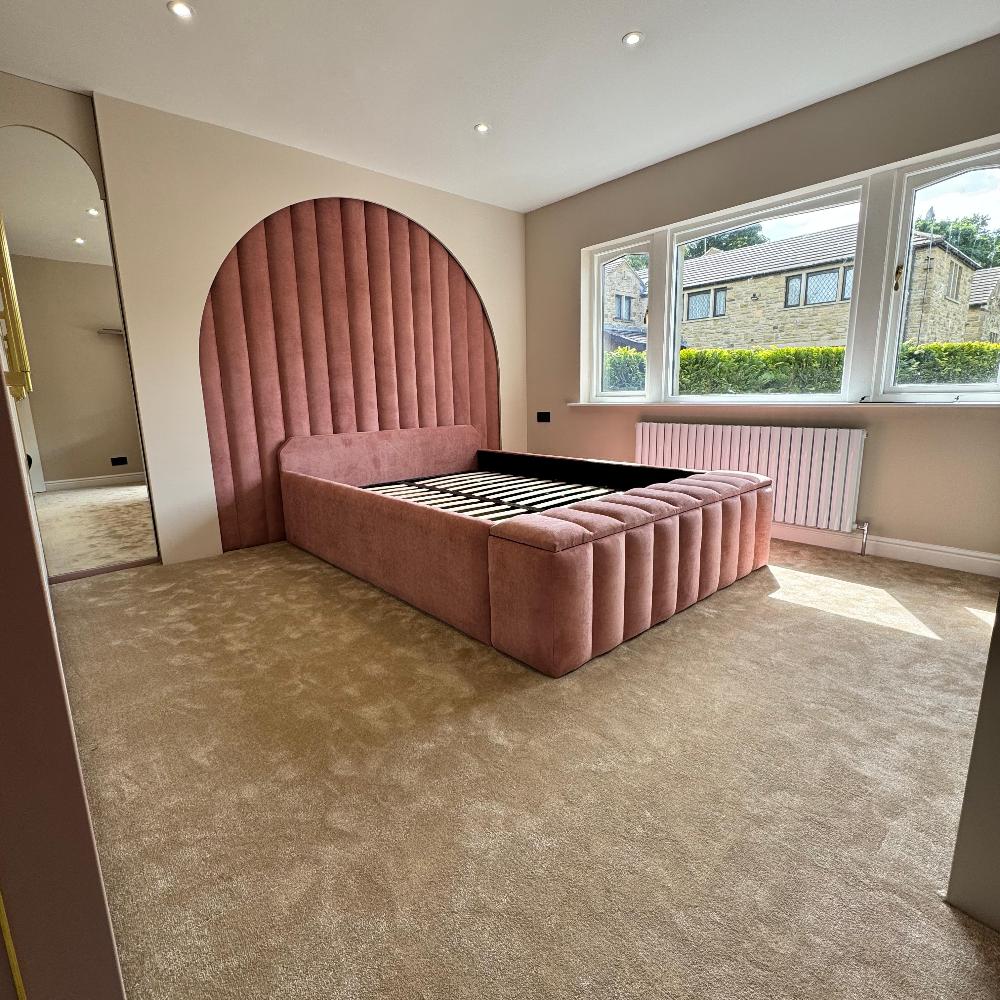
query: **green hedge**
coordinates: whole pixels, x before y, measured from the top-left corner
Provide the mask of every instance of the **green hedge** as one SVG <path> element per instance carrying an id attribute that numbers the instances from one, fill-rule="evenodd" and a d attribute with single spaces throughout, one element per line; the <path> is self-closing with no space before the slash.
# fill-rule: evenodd
<path id="1" fill-rule="evenodd" d="M 809 393 L 835 393 L 840 391 L 844 359 L 844 349 L 839 347 L 776 347 L 763 349 L 683 349 L 680 354 L 679 388 L 681 394 L 729 393 L 734 394 Z"/>
<path id="2" fill-rule="evenodd" d="M 682 349 L 680 356 L 679 386 L 681 394 L 713 394 L 836 393 L 840 391 L 845 351 L 842 347 L 776 347 L 759 349 Z M 996 380 L 1000 358 L 1000 344 L 984 342 L 914 344 L 904 342 L 900 353 L 898 379 L 899 384 L 937 383 L 941 384 L 984 383 Z M 621 347 L 605 355 L 604 391 L 634 391 L 644 389 L 646 353 L 630 347 Z"/>
<path id="3" fill-rule="evenodd" d="M 646 353 L 631 347 L 620 347 L 605 355 L 603 391 L 639 391 L 645 387 Z"/>
<path id="4" fill-rule="evenodd" d="M 997 381 L 1000 362 L 1000 343 L 982 342 L 911 344 L 903 342 L 898 369 L 897 383 L 905 384 L 939 383 L 943 384 L 984 383 Z"/>

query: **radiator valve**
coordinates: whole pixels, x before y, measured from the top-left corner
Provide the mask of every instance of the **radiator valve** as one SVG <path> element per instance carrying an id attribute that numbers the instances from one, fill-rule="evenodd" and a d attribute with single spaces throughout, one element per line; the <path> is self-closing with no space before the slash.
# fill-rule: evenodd
<path id="1" fill-rule="evenodd" d="M 856 522 L 855 529 L 862 531 L 862 541 L 860 555 L 864 556 L 866 554 L 866 550 L 870 524 L 868 520 Z"/>

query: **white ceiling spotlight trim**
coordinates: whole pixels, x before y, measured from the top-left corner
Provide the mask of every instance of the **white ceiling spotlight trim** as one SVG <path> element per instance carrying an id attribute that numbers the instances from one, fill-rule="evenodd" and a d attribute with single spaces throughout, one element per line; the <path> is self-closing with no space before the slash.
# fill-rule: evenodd
<path id="1" fill-rule="evenodd" d="M 491 130 L 491 126 L 485 122 L 479 122 L 474 125 L 474 131 L 481 135 L 487 135 Z"/>
<path id="2" fill-rule="evenodd" d="M 623 46 L 627 49 L 633 49 L 639 46 L 643 41 L 645 37 L 643 32 L 637 30 L 633 30 L 626 33 L 621 39 Z"/>
<path id="3" fill-rule="evenodd" d="M 168 0 L 167 7 L 169 11 L 182 21 L 189 21 L 193 19 L 195 12 L 193 6 L 183 0 Z"/>
<path id="4" fill-rule="evenodd" d="M 78 236 L 74 239 L 74 243 L 80 246 L 85 245 L 86 241 L 84 238 Z"/>
<path id="5" fill-rule="evenodd" d="M 97 217 L 101 214 L 98 209 L 93 207 L 91 207 L 86 210 L 86 214 L 91 217 Z"/>

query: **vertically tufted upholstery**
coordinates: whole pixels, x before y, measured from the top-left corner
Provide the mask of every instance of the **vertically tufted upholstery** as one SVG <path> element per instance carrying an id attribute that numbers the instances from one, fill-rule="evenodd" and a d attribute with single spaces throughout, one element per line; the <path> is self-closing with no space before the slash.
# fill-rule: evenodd
<path id="1" fill-rule="evenodd" d="M 703 473 L 535 514 L 524 515 L 493 525 L 489 542 L 489 573 L 492 645 L 552 676 L 561 676 L 766 564 L 769 553 L 773 500 L 771 480 L 753 473 L 715 472 Z"/>
<path id="2" fill-rule="evenodd" d="M 228 550 L 284 538 L 284 522 L 277 456 L 282 443 L 291 436 L 471 424 L 481 433 L 481 447 L 499 448 L 499 395 L 497 361 L 492 332 L 478 293 L 456 260 L 426 229 L 387 208 L 360 200 L 329 198 L 302 202 L 276 212 L 249 231 L 226 258 L 212 286 L 203 315 L 200 351 L 201 373 L 223 548 Z"/>

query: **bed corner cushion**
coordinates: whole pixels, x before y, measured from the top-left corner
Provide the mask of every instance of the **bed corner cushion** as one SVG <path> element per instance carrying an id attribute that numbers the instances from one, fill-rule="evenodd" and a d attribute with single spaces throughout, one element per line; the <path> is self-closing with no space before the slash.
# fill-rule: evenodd
<path id="1" fill-rule="evenodd" d="M 286 534 L 288 541 L 489 644 L 490 627 L 487 552 L 489 523 L 469 518 L 442 518 L 436 510 L 380 495 L 357 487 L 423 475 L 444 475 L 474 470 L 482 433 L 473 426 L 458 426 L 346 433 L 289 438 L 279 456 Z"/>
<path id="2" fill-rule="evenodd" d="M 749 472 L 702 473 L 494 524 L 489 541 L 489 578 L 491 609 L 491 642 L 495 647 L 552 676 L 561 676 L 766 564 L 768 558 L 773 500 L 770 479 Z"/>

